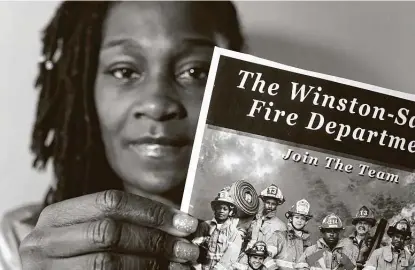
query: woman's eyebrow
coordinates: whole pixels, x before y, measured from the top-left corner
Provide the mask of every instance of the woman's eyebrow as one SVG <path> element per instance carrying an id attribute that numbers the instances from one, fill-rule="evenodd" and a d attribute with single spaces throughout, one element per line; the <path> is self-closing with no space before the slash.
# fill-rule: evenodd
<path id="1" fill-rule="evenodd" d="M 218 45 L 211 39 L 203 37 L 182 37 L 184 38 L 179 38 L 175 41 L 179 43 L 181 47 L 192 47 L 196 46 L 201 47 L 213 47 Z M 143 49 L 139 42 L 134 39 L 130 38 L 115 38 L 108 41 L 105 41 L 102 47 L 102 50 L 105 50 L 116 47 L 121 46 L 128 49 L 128 48 L 137 49 Z"/>
<path id="2" fill-rule="evenodd" d="M 133 39 L 129 38 L 115 38 L 117 39 L 112 39 L 104 43 L 102 47 L 103 50 L 109 49 L 114 47 L 121 46 L 126 47 L 141 48 L 141 46 L 138 42 Z"/>
<path id="3" fill-rule="evenodd" d="M 202 38 L 196 37 L 185 37 L 187 38 L 182 38 L 177 41 L 180 42 L 176 45 L 174 50 L 175 52 L 175 58 L 179 58 L 191 52 L 194 52 L 194 50 L 208 49 L 210 51 L 211 49 L 212 51 L 215 46 L 220 46 L 212 39 L 211 39 L 203 37 Z"/>
<path id="4" fill-rule="evenodd" d="M 181 43 L 184 45 L 189 46 L 196 46 L 213 47 L 218 45 L 212 40 L 207 38 L 195 37 L 187 37 L 183 39 Z"/>

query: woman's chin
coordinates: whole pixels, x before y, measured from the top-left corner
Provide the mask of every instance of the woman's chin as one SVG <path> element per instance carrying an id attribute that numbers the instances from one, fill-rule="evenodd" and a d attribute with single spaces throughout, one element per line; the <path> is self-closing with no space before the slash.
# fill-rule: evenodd
<path id="1" fill-rule="evenodd" d="M 177 192 L 178 188 L 184 187 L 187 172 L 169 171 L 165 170 L 151 171 L 147 172 L 140 170 L 140 172 L 132 173 L 128 173 L 129 176 L 123 177 L 124 181 L 124 185 L 127 191 L 133 193 L 142 193 L 138 195 L 148 194 L 150 196 L 152 195 L 161 196 L 165 195 L 170 196 L 169 192 Z"/>

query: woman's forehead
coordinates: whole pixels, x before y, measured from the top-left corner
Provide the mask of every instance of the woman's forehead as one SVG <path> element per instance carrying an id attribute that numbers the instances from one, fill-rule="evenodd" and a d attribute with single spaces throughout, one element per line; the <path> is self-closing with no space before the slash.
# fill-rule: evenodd
<path id="1" fill-rule="evenodd" d="M 103 38 L 104 42 L 115 37 L 128 37 L 141 40 L 152 39 L 168 39 L 172 37 L 178 37 L 201 36 L 213 39 L 215 34 L 214 23 L 212 19 L 213 12 L 206 12 L 201 5 L 194 2 L 162 2 L 157 1 L 153 2 L 123 2 L 115 4 L 109 11 L 105 25 Z"/>

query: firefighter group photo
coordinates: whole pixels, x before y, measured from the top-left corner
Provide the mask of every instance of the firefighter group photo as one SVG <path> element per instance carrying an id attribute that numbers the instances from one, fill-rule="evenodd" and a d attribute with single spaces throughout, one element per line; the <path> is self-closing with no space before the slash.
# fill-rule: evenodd
<path id="1" fill-rule="evenodd" d="M 214 269 L 222 270 L 275 269 L 287 270 L 298 269 L 325 270 L 392 270 L 415 269 L 414 262 L 414 246 L 412 242 L 411 224 L 409 220 L 404 218 L 398 220 L 392 224 L 382 217 L 375 216 L 374 211 L 365 205 L 361 205 L 356 211 L 352 221 L 352 230 L 349 234 L 345 234 L 344 217 L 334 212 L 327 213 L 321 220 L 315 220 L 318 224 L 318 234 L 313 241 L 307 225 L 310 220 L 314 219 L 313 212 L 313 207 L 306 198 L 298 198 L 295 203 L 284 213 L 279 213 L 279 207 L 287 202 L 283 192 L 276 184 L 271 184 L 263 190 L 257 190 L 248 182 L 241 180 L 219 190 L 216 196 L 211 200 L 210 207 L 212 218 L 201 223 L 198 229 L 191 238 L 192 242 L 200 247 L 201 256 L 194 268 L 203 270 Z M 276 213 L 284 215 L 285 219 L 278 218 Z"/>
<path id="2" fill-rule="evenodd" d="M 326 270 L 414 270 L 415 200 L 415 178 L 410 172 L 345 156 L 340 153 L 328 153 L 264 137 L 208 125 L 205 129 L 196 168 L 188 206 L 184 210 L 201 220 L 198 229 L 189 239 L 200 248 L 199 260 L 192 265 L 196 269 L 204 270 L 213 269 L 232 270 L 237 269 Z M 386 171 L 399 176 L 400 184 L 389 183 L 367 176 L 361 176 L 357 172 L 347 173 L 308 164 L 282 159 L 289 149 L 297 153 L 306 153 L 321 160 L 328 158 L 337 159 L 356 168 L 362 163 L 379 171 Z"/>

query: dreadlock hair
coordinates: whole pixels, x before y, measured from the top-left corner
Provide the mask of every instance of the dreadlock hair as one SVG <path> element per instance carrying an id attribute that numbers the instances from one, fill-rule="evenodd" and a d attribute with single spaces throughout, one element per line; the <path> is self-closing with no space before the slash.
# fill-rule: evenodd
<path id="1" fill-rule="evenodd" d="M 56 179 L 56 186 L 51 188 L 45 200 L 45 205 L 71 198 L 108 189 L 122 189 L 122 182 L 111 168 L 106 158 L 96 111 L 93 93 L 102 37 L 102 30 L 108 10 L 115 3 L 96 1 L 86 2 L 68 1 L 61 4 L 52 19 L 43 32 L 43 40 L 42 60 L 39 64 L 39 73 L 35 86 L 40 89 L 36 117 L 33 128 L 31 149 L 35 156 L 33 166 L 40 170 L 45 168 L 49 160 L 53 160 L 53 169 Z M 214 15 L 220 30 L 228 40 L 230 49 L 240 51 L 244 44 L 236 9 L 232 2 L 201 2 L 207 8 L 211 9 L 210 14 Z M 217 15 L 223 12 L 225 16 Z"/>

